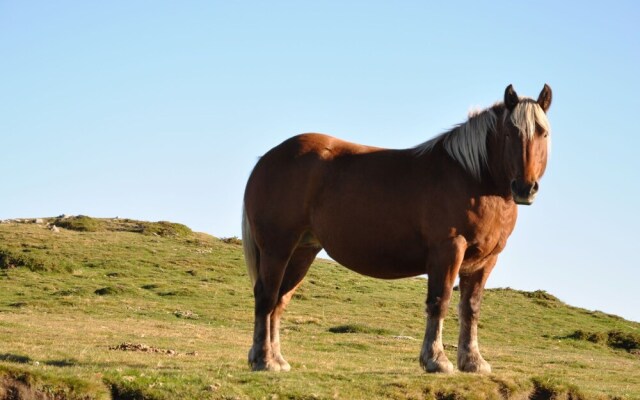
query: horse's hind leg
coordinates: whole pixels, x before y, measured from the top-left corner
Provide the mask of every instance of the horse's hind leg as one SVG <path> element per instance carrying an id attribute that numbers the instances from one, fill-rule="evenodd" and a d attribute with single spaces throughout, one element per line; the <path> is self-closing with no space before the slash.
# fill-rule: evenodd
<path id="1" fill-rule="evenodd" d="M 258 275 L 254 288 L 255 308 L 255 315 L 253 344 L 249 354 L 249 363 L 254 371 L 261 370 L 279 371 L 281 368 L 279 363 L 273 359 L 270 334 L 271 330 L 270 324 L 272 311 L 276 308 L 279 298 L 279 292 L 283 278 L 285 269 L 290 256 L 289 252 L 282 252 L 278 253 L 261 251 L 260 256 Z"/>
<path id="2" fill-rule="evenodd" d="M 249 354 L 249 362 L 253 370 L 262 370 L 277 371 L 290 369 L 289 365 L 282 357 L 280 353 L 279 327 L 280 317 L 292 295 L 295 288 L 303 278 L 319 249 L 315 247 L 304 247 L 294 250 L 297 240 L 291 240 L 278 243 L 270 243 L 270 247 L 265 246 L 260 251 L 258 275 L 254 288 L 255 308 L 255 318 L 253 344 Z M 272 238 L 277 236 L 272 234 Z"/>
<path id="3" fill-rule="evenodd" d="M 279 364 L 282 371 L 290 371 L 290 364 L 285 360 L 281 353 L 280 336 L 279 332 L 280 328 L 280 319 L 287 305 L 291 299 L 296 289 L 300 285 L 310 266 L 320 249 L 316 247 L 299 247 L 294 252 L 287 266 L 280 291 L 280 296 L 277 304 L 274 310 L 271 314 L 270 321 L 271 333 L 270 331 L 271 347 L 274 361 Z"/>

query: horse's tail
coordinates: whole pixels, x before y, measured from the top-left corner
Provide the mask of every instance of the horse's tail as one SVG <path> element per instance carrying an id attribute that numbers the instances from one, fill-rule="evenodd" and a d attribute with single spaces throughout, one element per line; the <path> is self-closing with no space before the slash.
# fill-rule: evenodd
<path id="1" fill-rule="evenodd" d="M 257 246 L 254 240 L 246 211 L 246 208 L 243 204 L 242 231 L 242 239 L 245 261 L 247 268 L 247 270 L 252 282 L 252 287 L 254 287 L 258 277 L 259 253 Z"/>

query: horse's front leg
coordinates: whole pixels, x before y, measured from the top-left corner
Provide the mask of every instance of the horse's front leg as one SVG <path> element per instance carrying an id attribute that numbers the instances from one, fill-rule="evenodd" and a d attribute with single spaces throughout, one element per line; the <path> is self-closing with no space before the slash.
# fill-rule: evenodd
<path id="1" fill-rule="evenodd" d="M 452 292 L 452 288 L 463 260 L 467 244 L 465 239 L 460 235 L 437 247 L 430 249 L 427 269 L 428 273 L 427 316 L 427 325 L 420 360 L 422 367 L 428 372 L 434 372 L 449 373 L 453 372 L 453 366 L 445 354 L 442 339 L 443 322 L 447 312 Z"/>
<path id="2" fill-rule="evenodd" d="M 470 274 L 461 274 L 460 279 L 460 289 L 461 297 L 459 307 L 460 328 L 457 361 L 459 370 L 466 372 L 491 373 L 491 368 L 488 362 L 486 362 L 480 353 L 478 343 L 477 332 L 480 308 L 482 300 L 484 285 L 497 260 L 497 256 L 494 256 L 486 262 L 482 268 Z"/>

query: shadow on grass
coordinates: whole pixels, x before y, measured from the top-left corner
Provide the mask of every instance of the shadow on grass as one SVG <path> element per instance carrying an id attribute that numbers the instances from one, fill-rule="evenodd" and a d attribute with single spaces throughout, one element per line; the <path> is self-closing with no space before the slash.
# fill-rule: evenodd
<path id="1" fill-rule="evenodd" d="M 26 364 L 32 363 L 33 361 L 30 357 L 26 356 L 8 353 L 3 353 L 5 354 L 0 354 L 0 361 L 4 361 L 17 363 Z"/>
<path id="2" fill-rule="evenodd" d="M 64 359 L 62 360 L 51 360 L 43 362 L 43 364 L 50 366 L 61 367 L 69 367 L 78 365 L 78 362 L 75 360 Z"/>
<path id="3" fill-rule="evenodd" d="M 58 360 L 39 361 L 45 365 L 55 367 L 70 367 L 84 365 L 89 365 L 104 369 L 107 368 L 114 368 L 126 366 L 127 368 L 138 369 L 148 368 L 148 364 L 138 363 L 124 363 L 120 361 L 93 363 L 82 363 L 73 359 L 62 359 Z M 37 361 L 27 356 L 9 353 L 0 354 L 0 361 L 10 362 L 20 364 L 32 364 Z"/>
<path id="4" fill-rule="evenodd" d="M 363 325 L 359 324 L 348 324 L 328 328 L 328 332 L 339 334 L 350 333 L 371 334 L 382 335 L 388 335 L 391 333 L 387 330 L 382 328 L 376 328 Z"/>

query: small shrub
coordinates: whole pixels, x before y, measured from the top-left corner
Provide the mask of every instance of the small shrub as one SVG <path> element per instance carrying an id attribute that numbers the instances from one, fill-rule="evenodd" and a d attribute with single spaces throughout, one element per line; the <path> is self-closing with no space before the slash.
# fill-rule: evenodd
<path id="1" fill-rule="evenodd" d="M 141 222 L 141 233 L 147 235 L 155 235 L 165 237 L 182 237 L 187 236 L 193 233 L 192 230 L 185 225 L 181 224 L 164 221 L 157 222 Z"/>
<path id="2" fill-rule="evenodd" d="M 32 271 L 46 271 L 51 269 L 52 267 L 38 257 L 5 249 L 0 249 L 0 269 L 9 269 L 13 268 L 24 267 Z"/>
<path id="3" fill-rule="evenodd" d="M 77 295 L 81 294 L 81 289 L 77 288 L 72 288 L 70 289 L 59 290 L 59 291 L 53 293 L 53 295 L 58 296 L 70 296 Z"/>
<path id="4" fill-rule="evenodd" d="M 141 287 L 141 288 L 147 290 L 151 290 L 156 289 L 160 287 L 160 285 L 156 284 L 146 284 L 142 286 Z"/>
<path id="5" fill-rule="evenodd" d="M 607 334 L 605 333 L 599 332 L 595 332 L 589 334 L 586 339 L 587 340 L 593 343 L 600 344 L 606 343 L 607 341 Z"/>
<path id="6" fill-rule="evenodd" d="M 122 292 L 122 290 L 118 288 L 111 287 L 107 286 L 109 287 L 104 287 L 96 290 L 93 292 L 97 295 L 103 296 L 108 295 L 114 295 Z"/>
<path id="7" fill-rule="evenodd" d="M 75 216 L 73 217 L 63 218 L 59 218 L 55 220 L 54 225 L 70 230 L 82 232 L 95 232 L 99 231 L 103 229 L 103 222 L 97 219 L 86 216 Z"/>
<path id="8" fill-rule="evenodd" d="M 579 400 L 585 400 L 585 397 L 578 388 L 573 385 L 562 383 L 555 378 L 545 377 L 535 377 L 530 381 L 532 381 L 534 388 L 529 397 L 530 400 L 549 400 L 558 399 Z"/>
<path id="9" fill-rule="evenodd" d="M 559 301 L 559 299 L 543 290 L 535 290 L 537 291 L 529 292 L 523 292 L 525 296 L 525 297 L 534 299 L 538 300 L 553 301 Z"/>
<path id="10" fill-rule="evenodd" d="M 24 266 L 25 261 L 22 258 L 14 256 L 12 252 L 8 250 L 0 250 L 0 268 L 4 269 L 8 269 L 15 268 L 20 266 Z"/>
<path id="11" fill-rule="evenodd" d="M 600 344 L 606 343 L 607 339 L 607 335 L 604 333 L 588 332 L 581 330 L 577 330 L 572 333 L 566 336 L 565 338 L 569 338 L 571 339 L 589 341 L 593 343 Z"/>
<path id="12" fill-rule="evenodd" d="M 242 240 L 235 236 L 231 237 L 228 237 L 220 238 L 221 241 L 227 244 L 242 245 Z"/>
<path id="13" fill-rule="evenodd" d="M 630 352 L 633 350 L 640 349 L 640 335 L 631 333 L 626 333 L 619 331 L 609 331 L 607 341 L 608 346 L 615 348 L 622 349 L 626 350 Z"/>
<path id="14" fill-rule="evenodd" d="M 625 319 L 617 315 L 602 312 L 602 311 L 595 310 L 597 311 L 586 311 L 585 309 L 585 313 L 592 316 L 592 317 L 606 320 L 613 319 L 620 321 L 624 320 Z"/>
<path id="15" fill-rule="evenodd" d="M 616 349 L 622 349 L 631 352 L 636 349 L 640 349 L 640 335 L 631 333 L 627 333 L 619 331 L 597 332 L 588 332 L 580 330 L 577 330 L 572 333 L 564 337 L 564 338 L 589 341 L 598 344 L 605 344 L 610 347 Z"/>
<path id="16" fill-rule="evenodd" d="M 111 394 L 113 399 L 144 399 L 148 396 L 144 389 L 136 386 L 130 382 L 123 382 L 125 381 L 116 382 L 115 380 L 111 381 L 108 380 L 106 381 L 110 388 Z"/>

